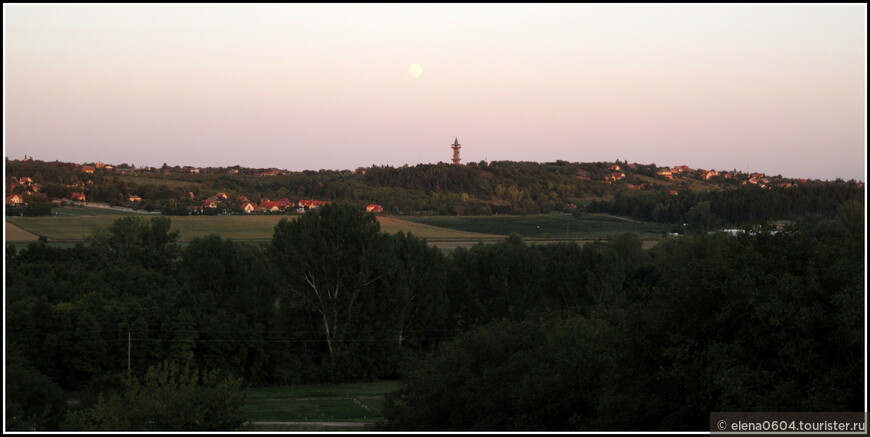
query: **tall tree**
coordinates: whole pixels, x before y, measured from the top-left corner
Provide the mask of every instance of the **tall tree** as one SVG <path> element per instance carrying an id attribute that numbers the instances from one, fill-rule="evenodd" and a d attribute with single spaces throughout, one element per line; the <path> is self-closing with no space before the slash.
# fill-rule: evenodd
<path id="1" fill-rule="evenodd" d="M 395 264 L 389 236 L 380 232 L 380 226 L 375 216 L 348 205 L 328 205 L 307 213 L 293 221 L 282 219 L 276 227 L 271 246 L 270 255 L 285 288 L 292 297 L 319 315 L 324 338 L 333 365 L 347 348 L 346 340 L 355 328 L 360 317 L 361 300 L 367 300 L 377 295 L 379 289 L 387 286 Z M 389 314 L 384 308 L 384 316 Z"/>

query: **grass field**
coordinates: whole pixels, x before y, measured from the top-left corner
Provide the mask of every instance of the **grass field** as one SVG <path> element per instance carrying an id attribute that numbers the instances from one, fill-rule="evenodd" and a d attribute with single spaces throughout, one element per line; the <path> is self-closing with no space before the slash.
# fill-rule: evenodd
<path id="1" fill-rule="evenodd" d="M 382 230 L 389 233 L 409 232 L 444 250 L 452 250 L 458 247 L 470 247 L 482 241 L 486 243 L 500 241 L 513 232 L 520 234 L 531 244 L 571 241 L 582 243 L 627 232 L 637 233 L 644 240 L 656 240 L 668 228 L 664 225 L 641 222 L 611 216 L 590 214 L 579 219 L 565 213 L 529 216 L 427 217 L 417 217 L 405 219 L 387 216 L 378 217 Z M 59 215 L 43 217 L 8 217 L 7 241 L 15 243 L 33 241 L 34 237 L 45 236 L 51 244 L 78 242 L 106 228 L 125 212 L 91 208 L 58 208 Z M 183 244 L 195 238 L 215 234 L 238 241 L 270 241 L 276 225 L 283 218 L 295 219 L 296 215 L 232 215 L 228 216 L 171 216 L 172 229 L 180 231 L 180 240 Z M 8 229 L 15 230 L 9 234 Z M 94 215 L 83 215 L 90 212 Z"/>
<path id="2" fill-rule="evenodd" d="M 180 241 L 186 241 L 211 234 L 218 234 L 225 238 L 237 240 L 253 240 L 266 241 L 272 238 L 276 224 L 283 218 L 295 219 L 295 215 L 232 215 L 228 216 L 171 216 L 172 229 L 180 231 Z M 64 211 L 64 215 L 41 217 L 8 217 L 7 222 L 20 227 L 22 239 L 28 232 L 38 236 L 45 236 L 51 241 L 80 241 L 100 230 L 104 230 L 124 213 L 94 208 L 56 208 Z M 411 232 L 420 237 L 437 240 L 501 240 L 503 236 L 497 235 L 465 232 L 431 226 L 388 217 L 379 217 L 383 232 L 395 233 L 399 231 Z M 75 215 L 88 210 L 94 211 L 94 215 Z M 7 241 L 20 241 L 9 237 Z"/>
<path id="3" fill-rule="evenodd" d="M 52 215 L 60 217 L 100 216 L 115 216 L 115 218 L 124 215 L 142 215 L 137 213 L 115 210 L 117 209 L 74 206 L 66 206 L 64 207 L 57 207 L 52 209 Z"/>
<path id="4" fill-rule="evenodd" d="M 250 422 L 359 422 L 374 423 L 382 419 L 381 412 L 385 395 L 396 390 L 399 384 L 394 381 L 380 381 L 382 382 L 327 385 L 309 385 L 290 387 L 266 387 L 249 389 L 247 398 L 241 412 L 244 419 Z M 346 430 L 339 427 L 324 427 L 313 423 L 309 425 L 246 425 L 245 430 L 265 431 L 270 430 Z"/>
<path id="5" fill-rule="evenodd" d="M 469 232 L 488 232 L 493 234 L 508 235 L 514 232 L 527 238 L 594 239 L 629 232 L 635 233 L 644 238 L 658 237 L 669 228 L 666 225 L 636 221 L 607 215 L 589 214 L 579 218 L 566 214 L 549 214 L 545 215 L 517 216 L 500 215 L 496 216 L 473 216 L 459 217 L 437 216 L 407 218 L 408 221 L 437 227 Z"/>

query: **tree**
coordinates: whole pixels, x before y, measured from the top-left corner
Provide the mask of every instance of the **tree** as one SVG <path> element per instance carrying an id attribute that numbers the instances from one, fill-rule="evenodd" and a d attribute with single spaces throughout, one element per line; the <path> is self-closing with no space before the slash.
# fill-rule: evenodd
<path id="1" fill-rule="evenodd" d="M 380 233 L 380 226 L 375 216 L 348 205 L 340 204 L 325 206 L 307 213 L 293 221 L 282 219 L 276 227 L 269 253 L 283 285 L 290 296 L 307 308 L 317 313 L 333 367 L 348 346 L 346 341 L 360 319 L 359 309 L 363 300 L 370 300 L 381 289 L 388 287 L 388 280 L 394 268 L 394 260 L 388 235 Z M 390 310 L 384 307 L 382 317 L 390 316 Z"/>
<path id="2" fill-rule="evenodd" d="M 196 367 L 180 366 L 173 362 L 165 362 L 151 366 L 141 381 L 136 376 L 125 380 L 126 390 L 123 396 L 111 395 L 107 399 L 102 393 L 94 406 L 73 414 L 67 424 L 68 428 L 92 431 L 229 431 L 238 429 L 242 421 L 239 416 L 246 394 L 241 388 L 242 379 L 222 375 L 217 369 L 199 371 Z"/>

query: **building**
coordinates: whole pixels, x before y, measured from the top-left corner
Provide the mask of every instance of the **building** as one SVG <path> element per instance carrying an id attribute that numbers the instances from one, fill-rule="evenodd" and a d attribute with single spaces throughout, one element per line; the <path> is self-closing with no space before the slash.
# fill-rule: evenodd
<path id="1" fill-rule="evenodd" d="M 8 196 L 6 199 L 6 203 L 10 205 L 18 205 L 24 203 L 24 196 L 19 194 L 15 194 Z"/>
<path id="2" fill-rule="evenodd" d="M 241 205 L 241 209 L 246 213 L 258 212 L 260 209 L 258 206 L 253 204 L 249 202 L 245 202 Z"/>
<path id="3" fill-rule="evenodd" d="M 461 144 L 458 143 L 458 138 L 455 138 L 455 140 L 451 147 L 453 150 L 453 154 L 452 163 L 456 165 L 462 164 L 461 163 L 460 152 Z"/>
<path id="4" fill-rule="evenodd" d="M 75 192 L 70 195 L 71 200 L 81 201 L 85 201 L 86 197 L 84 193 L 82 192 Z"/>
<path id="5" fill-rule="evenodd" d="M 315 209 L 321 206 L 326 205 L 333 204 L 329 201 L 309 200 L 300 200 L 298 203 L 299 207 L 310 209 Z"/>
<path id="6" fill-rule="evenodd" d="M 366 211 L 375 213 L 383 211 L 383 207 L 381 205 L 377 204 L 370 204 L 366 206 Z"/>

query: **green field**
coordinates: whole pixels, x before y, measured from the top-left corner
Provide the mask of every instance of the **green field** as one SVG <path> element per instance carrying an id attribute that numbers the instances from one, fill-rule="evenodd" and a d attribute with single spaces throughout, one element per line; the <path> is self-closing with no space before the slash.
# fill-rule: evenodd
<path id="1" fill-rule="evenodd" d="M 396 390 L 399 384 L 393 380 L 380 382 L 327 385 L 309 385 L 290 387 L 265 387 L 249 389 L 247 398 L 241 412 L 243 419 L 248 422 L 357 422 L 374 423 L 382 419 L 381 412 L 385 395 Z M 270 430 L 362 430 L 358 427 L 325 427 L 313 423 L 309 425 L 247 424 L 245 430 L 263 431 Z"/>
<path id="2" fill-rule="evenodd" d="M 63 207 L 57 207 L 52 209 L 52 216 L 65 217 L 94 216 L 115 216 L 132 215 L 141 215 L 141 213 L 122 211 L 114 209 L 77 206 L 67 206 Z"/>
<path id="3" fill-rule="evenodd" d="M 387 233 L 409 232 L 444 250 L 473 246 L 479 242 L 497 242 L 514 232 L 521 235 L 531 244 L 565 241 L 589 242 L 627 232 L 635 233 L 652 245 L 667 229 L 667 225 L 641 222 L 607 215 L 587 215 L 579 219 L 567 214 L 550 214 L 527 216 L 422 217 L 402 218 L 379 216 L 380 228 Z M 7 222 L 20 228 L 7 235 L 7 241 L 15 243 L 33 241 L 36 237 L 45 236 L 52 244 L 84 241 L 88 237 L 109 227 L 123 212 L 93 208 L 56 208 L 60 214 L 42 217 L 7 217 Z M 215 234 L 238 241 L 270 241 L 276 225 L 283 218 L 295 219 L 296 214 L 284 215 L 171 216 L 172 229 L 180 231 L 180 242 L 185 243 L 195 238 Z"/>
<path id="4" fill-rule="evenodd" d="M 635 233 L 644 238 L 656 238 L 668 230 L 668 225 L 643 222 L 606 215 L 588 214 L 578 219 L 568 214 L 548 214 L 544 215 L 516 216 L 507 215 L 452 217 L 445 216 L 413 217 L 405 220 L 438 227 L 469 232 L 485 232 L 493 234 L 508 235 L 516 233 L 528 238 L 563 239 L 580 240 L 602 238 L 628 232 Z"/>
<path id="5" fill-rule="evenodd" d="M 194 238 L 214 234 L 235 240 L 268 241 L 272 238 L 276 224 L 283 218 L 295 219 L 296 215 L 231 215 L 227 216 L 174 216 L 170 217 L 173 230 L 180 231 L 180 241 L 189 241 Z M 50 241 L 59 242 L 81 241 L 99 231 L 107 228 L 121 215 L 105 213 L 117 211 L 102 210 L 95 208 L 84 208 L 95 212 L 100 215 L 63 215 L 40 217 L 8 217 L 7 221 L 37 236 L 46 236 Z M 415 223 L 388 217 L 379 217 L 382 230 L 391 233 L 402 231 L 411 232 L 420 237 L 439 241 L 456 241 L 500 240 L 505 236 L 464 232 Z M 82 212 L 75 208 L 63 208 L 64 211 Z M 16 241 L 10 237 L 9 241 Z"/>

